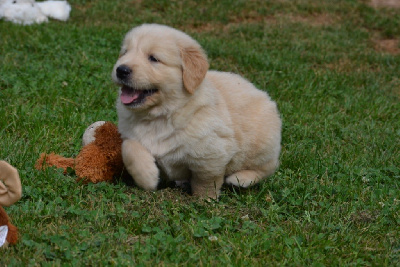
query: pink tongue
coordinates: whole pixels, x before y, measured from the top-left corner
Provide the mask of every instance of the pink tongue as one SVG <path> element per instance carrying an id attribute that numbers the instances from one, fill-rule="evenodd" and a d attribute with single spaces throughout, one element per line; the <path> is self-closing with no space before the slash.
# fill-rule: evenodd
<path id="1" fill-rule="evenodd" d="M 140 95 L 138 91 L 128 87 L 123 86 L 125 87 L 122 87 L 121 92 L 120 98 L 122 103 L 125 104 L 129 104 L 133 103 L 136 99 L 138 99 Z"/>

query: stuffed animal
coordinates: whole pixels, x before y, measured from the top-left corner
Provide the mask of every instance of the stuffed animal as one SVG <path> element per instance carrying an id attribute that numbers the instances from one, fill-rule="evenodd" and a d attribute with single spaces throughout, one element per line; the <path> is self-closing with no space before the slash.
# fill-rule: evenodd
<path id="1" fill-rule="evenodd" d="M 52 0 L 40 2 L 36 2 L 33 0 L 0 0 L 0 19 L 3 18 L 7 21 L 10 21 L 18 24 L 29 25 L 35 23 L 42 23 L 48 21 L 48 17 L 63 21 L 68 20 L 71 7 L 67 1 L 54 1 Z"/>
<path id="2" fill-rule="evenodd" d="M 16 227 L 12 225 L 8 216 L 6 212 L 2 206 L 9 206 L 13 204 L 21 198 L 22 193 L 22 189 L 20 180 L 18 172 L 13 166 L 4 161 L 0 161 L 0 248 L 4 248 L 8 246 L 8 244 L 16 244 L 18 239 L 18 231 Z"/>
<path id="3" fill-rule="evenodd" d="M 78 179 L 87 182 L 97 183 L 104 181 L 111 182 L 114 178 L 123 176 L 127 174 L 124 170 L 124 165 L 122 159 L 121 147 L 122 141 L 116 125 L 110 122 L 99 121 L 94 123 L 87 128 L 83 136 L 83 146 L 76 158 L 66 158 L 53 153 L 49 154 L 42 153 L 35 166 L 36 169 L 41 170 L 47 167 L 52 166 L 63 169 L 65 175 L 68 171 L 68 167 L 74 169 Z"/>

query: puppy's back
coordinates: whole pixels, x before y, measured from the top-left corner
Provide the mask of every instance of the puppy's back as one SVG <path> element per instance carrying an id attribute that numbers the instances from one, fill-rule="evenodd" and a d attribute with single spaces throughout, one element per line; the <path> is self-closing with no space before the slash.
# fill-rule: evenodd
<path id="1" fill-rule="evenodd" d="M 213 71 L 209 71 L 206 77 L 220 92 L 228 108 L 235 133 L 235 138 L 241 151 L 238 156 L 243 158 L 243 160 L 253 160 L 258 161 L 257 158 L 261 157 L 270 159 L 279 157 L 281 136 L 281 122 L 276 103 L 272 101 L 267 93 L 256 88 L 253 84 L 236 74 Z"/>

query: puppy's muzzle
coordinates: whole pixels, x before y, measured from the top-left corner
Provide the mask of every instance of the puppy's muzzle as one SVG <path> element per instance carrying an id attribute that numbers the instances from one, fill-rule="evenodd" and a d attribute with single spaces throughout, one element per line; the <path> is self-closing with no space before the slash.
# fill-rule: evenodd
<path id="1" fill-rule="evenodd" d="M 132 69 L 125 65 L 119 65 L 116 70 L 116 74 L 117 78 L 123 81 L 127 79 L 130 75 L 132 73 Z"/>

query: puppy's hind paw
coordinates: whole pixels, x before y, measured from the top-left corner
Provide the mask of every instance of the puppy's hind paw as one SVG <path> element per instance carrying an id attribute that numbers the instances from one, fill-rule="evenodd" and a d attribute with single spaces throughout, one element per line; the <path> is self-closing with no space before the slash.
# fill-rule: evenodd
<path id="1" fill-rule="evenodd" d="M 225 179 L 225 183 L 229 185 L 246 188 L 254 185 L 260 181 L 262 176 L 257 172 L 255 171 L 247 170 L 243 170 L 245 171 L 240 171 L 235 173 L 231 175 Z"/>

